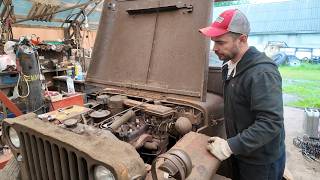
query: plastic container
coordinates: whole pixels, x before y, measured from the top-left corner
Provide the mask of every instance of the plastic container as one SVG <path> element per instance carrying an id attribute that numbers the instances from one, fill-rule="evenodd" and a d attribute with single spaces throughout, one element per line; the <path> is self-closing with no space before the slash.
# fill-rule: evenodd
<path id="1" fill-rule="evenodd" d="M 78 62 L 76 62 L 75 65 L 75 79 L 78 80 L 83 80 L 83 76 L 82 67 L 80 63 Z"/>
<path id="2" fill-rule="evenodd" d="M 10 74 L 6 75 L 1 75 L 0 78 L 0 83 L 3 84 L 16 84 L 18 80 L 18 74 Z"/>
<path id="3" fill-rule="evenodd" d="M 311 137 L 319 137 L 319 119 L 320 113 L 318 109 L 312 108 L 305 108 L 305 117 L 303 123 L 303 127 L 305 134 L 306 134 Z"/>
<path id="4" fill-rule="evenodd" d="M 75 93 L 74 82 L 72 78 L 71 77 L 67 77 L 66 81 L 68 90 L 68 93 L 73 94 Z"/>

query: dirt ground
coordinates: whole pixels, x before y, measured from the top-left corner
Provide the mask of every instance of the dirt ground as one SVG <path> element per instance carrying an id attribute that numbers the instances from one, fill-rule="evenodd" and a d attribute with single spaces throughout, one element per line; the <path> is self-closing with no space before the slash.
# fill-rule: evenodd
<path id="1" fill-rule="evenodd" d="M 303 130 L 302 125 L 304 118 L 304 111 L 303 109 L 288 107 L 284 107 L 284 119 L 286 134 L 286 141 L 285 139 L 286 144 L 287 160 L 286 166 L 293 176 L 294 180 L 320 180 L 320 163 L 313 161 L 308 160 L 300 153 L 298 148 L 293 145 L 293 138 L 299 136 L 303 135 Z"/>

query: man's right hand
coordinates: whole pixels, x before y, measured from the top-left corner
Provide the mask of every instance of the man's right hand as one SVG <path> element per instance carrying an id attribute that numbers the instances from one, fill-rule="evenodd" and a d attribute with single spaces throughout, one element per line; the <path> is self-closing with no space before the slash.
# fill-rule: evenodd
<path id="1" fill-rule="evenodd" d="M 208 151 L 217 158 L 221 161 L 222 161 L 228 158 L 233 154 L 229 146 L 227 141 L 219 137 L 212 137 L 208 139 L 208 143 L 209 143 L 207 147 Z"/>

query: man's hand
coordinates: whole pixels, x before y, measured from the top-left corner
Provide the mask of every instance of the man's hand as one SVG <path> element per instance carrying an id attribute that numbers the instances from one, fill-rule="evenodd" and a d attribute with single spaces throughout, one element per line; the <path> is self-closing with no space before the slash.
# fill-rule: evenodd
<path id="1" fill-rule="evenodd" d="M 227 141 L 221 138 L 217 137 L 212 137 L 208 139 L 208 144 L 207 148 L 210 152 L 213 155 L 221 161 L 222 161 L 230 157 L 233 152 L 231 150 L 229 146 Z"/>

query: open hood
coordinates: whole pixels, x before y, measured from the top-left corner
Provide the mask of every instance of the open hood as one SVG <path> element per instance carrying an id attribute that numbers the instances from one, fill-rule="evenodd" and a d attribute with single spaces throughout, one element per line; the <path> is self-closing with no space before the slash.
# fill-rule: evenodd
<path id="1" fill-rule="evenodd" d="M 199 33 L 198 29 L 206 26 L 210 23 L 212 2 L 213 1 L 199 0 L 111 0 L 105 0 L 103 10 L 93 52 L 92 60 L 87 75 L 86 81 L 91 84 L 108 87 L 121 87 L 138 89 L 169 94 L 174 94 L 192 97 L 199 100 L 204 100 L 206 95 L 206 90 L 208 67 L 209 45 L 209 40 Z"/>

